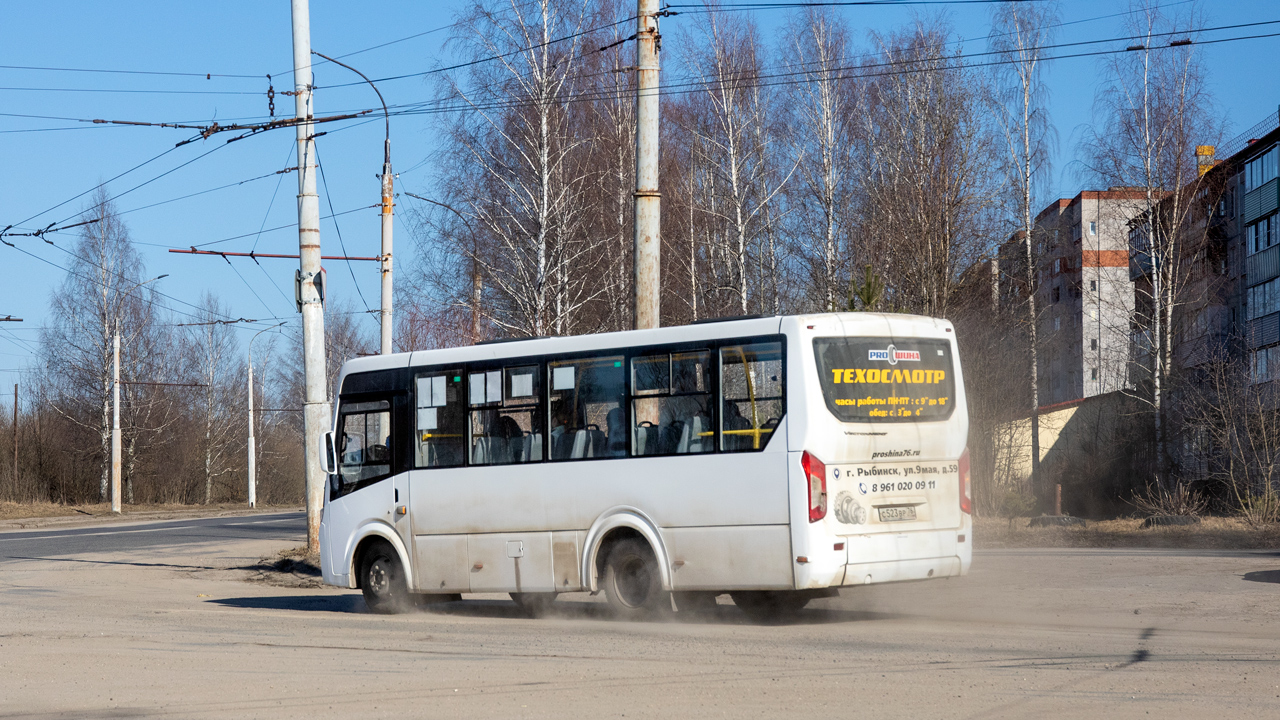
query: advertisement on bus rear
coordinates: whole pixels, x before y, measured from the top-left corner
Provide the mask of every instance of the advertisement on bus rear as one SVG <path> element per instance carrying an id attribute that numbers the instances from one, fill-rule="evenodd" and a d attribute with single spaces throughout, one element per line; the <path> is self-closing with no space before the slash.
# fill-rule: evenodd
<path id="1" fill-rule="evenodd" d="M 948 420 L 953 411 L 955 386 L 950 343 L 945 340 L 866 338 L 820 338 L 813 341 L 820 383 L 827 406 L 836 417 L 845 422 L 909 422 Z"/>

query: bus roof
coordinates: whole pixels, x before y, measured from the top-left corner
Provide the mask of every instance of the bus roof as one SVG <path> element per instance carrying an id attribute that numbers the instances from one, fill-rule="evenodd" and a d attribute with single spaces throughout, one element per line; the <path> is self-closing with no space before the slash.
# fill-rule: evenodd
<path id="1" fill-rule="evenodd" d="M 868 321 L 870 325 L 904 324 L 913 329 L 941 331 L 943 326 L 950 328 L 950 322 L 930 317 L 900 314 L 868 313 L 825 313 L 804 315 L 732 318 L 714 322 L 700 322 L 695 324 L 584 335 L 517 339 L 466 346 L 354 358 L 345 363 L 340 374 L 425 365 L 472 362 L 536 355 L 582 352 L 748 336 L 777 334 L 781 331 L 785 318 L 793 317 L 803 324 L 839 318 L 847 322 Z"/>

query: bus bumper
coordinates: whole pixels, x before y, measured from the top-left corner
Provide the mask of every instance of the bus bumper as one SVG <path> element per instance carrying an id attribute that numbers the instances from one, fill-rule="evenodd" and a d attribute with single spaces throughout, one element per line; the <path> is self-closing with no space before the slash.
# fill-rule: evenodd
<path id="1" fill-rule="evenodd" d="M 842 586 L 849 586 L 931 579 L 959 576 L 962 574 L 962 564 L 960 556 L 851 564 L 845 565 Z"/>

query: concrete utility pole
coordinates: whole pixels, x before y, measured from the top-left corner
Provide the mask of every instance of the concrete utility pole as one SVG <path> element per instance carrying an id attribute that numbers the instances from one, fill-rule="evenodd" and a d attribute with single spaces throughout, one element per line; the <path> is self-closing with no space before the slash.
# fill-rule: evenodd
<path id="1" fill-rule="evenodd" d="M 658 48 L 660 41 L 658 26 L 659 0 L 638 0 L 637 24 L 636 168 L 634 256 L 635 300 L 633 319 L 635 329 L 658 328 L 660 323 L 660 195 L 658 190 L 659 136 L 659 63 Z"/>
<path id="2" fill-rule="evenodd" d="M 248 503 L 250 508 L 256 507 L 256 451 L 254 409 L 254 393 L 252 351 L 252 344 L 262 333 L 279 328 L 286 323 L 281 323 L 261 330 L 251 338 L 248 349 L 248 430 L 247 447 Z"/>
<path id="3" fill-rule="evenodd" d="M 113 513 L 121 513 L 121 439 L 120 416 L 120 335 L 118 327 L 113 334 L 113 375 L 112 390 L 113 394 L 112 411 L 111 451 L 111 504 Z"/>
<path id="4" fill-rule="evenodd" d="M 248 506 L 253 509 L 256 505 L 256 453 L 254 427 L 254 401 L 253 378 L 252 356 L 250 347 L 248 358 L 248 426 L 247 451 Z"/>
<path id="5" fill-rule="evenodd" d="M 381 177 L 382 195 L 381 230 L 381 354 L 391 354 L 393 330 L 392 315 L 393 307 L 392 258 L 393 226 L 393 177 L 390 156 L 390 140 L 388 135 L 385 144 L 384 163 Z"/>
<path id="6" fill-rule="evenodd" d="M 295 90 L 295 117 L 300 121 L 297 125 L 297 152 L 299 172 L 298 215 L 300 260 L 300 301 L 303 324 L 304 380 L 304 454 L 308 527 L 308 547 L 313 552 L 319 552 L 319 527 L 323 505 L 325 478 L 319 459 L 320 436 L 328 429 L 331 419 L 330 405 L 327 398 L 324 332 L 323 299 L 320 295 L 321 261 L 318 196 L 316 190 L 316 159 L 313 134 L 312 82 L 308 0 L 291 0 Z"/>
<path id="7" fill-rule="evenodd" d="M 16 491 L 18 480 L 18 462 L 19 458 L 18 445 L 18 395 L 19 385 L 15 382 L 14 391 L 13 424 L 12 430 L 13 448 L 13 484 Z"/>

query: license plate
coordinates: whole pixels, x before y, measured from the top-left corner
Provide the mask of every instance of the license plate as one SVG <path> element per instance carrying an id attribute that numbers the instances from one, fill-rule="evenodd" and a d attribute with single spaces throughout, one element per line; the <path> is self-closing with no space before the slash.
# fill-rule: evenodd
<path id="1" fill-rule="evenodd" d="M 913 506 L 898 506 L 896 507 L 883 507 L 878 509 L 880 522 L 884 522 L 907 521 L 916 519 L 916 508 Z"/>

